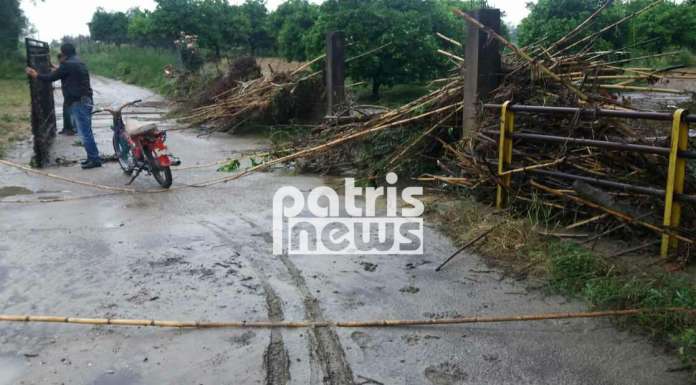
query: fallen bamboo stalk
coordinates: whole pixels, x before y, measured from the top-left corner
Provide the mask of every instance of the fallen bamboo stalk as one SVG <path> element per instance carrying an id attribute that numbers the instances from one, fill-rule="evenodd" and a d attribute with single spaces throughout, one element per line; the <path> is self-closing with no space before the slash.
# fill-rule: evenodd
<path id="1" fill-rule="evenodd" d="M 623 250 L 620 251 L 613 254 L 606 258 L 609 258 L 607 259 L 617 258 L 634 252 L 642 250 L 651 246 L 657 245 L 662 241 L 658 240 L 657 241 L 653 241 L 642 244 L 638 246 Z"/>
<path id="2" fill-rule="evenodd" d="M 589 239 L 585 240 L 582 244 L 586 244 L 600 239 L 605 236 L 610 234 L 616 231 L 620 230 L 624 228 L 630 224 L 630 222 L 626 221 L 624 221 L 619 225 L 612 228 L 594 236 Z M 640 220 L 641 219 L 647 218 L 649 216 L 653 214 L 651 213 L 647 213 L 642 215 L 635 218 L 636 219 Z"/>
<path id="3" fill-rule="evenodd" d="M 499 223 L 484 232 L 477 237 L 468 242 L 455 252 L 438 266 L 434 271 L 438 272 L 452 260 L 458 255 L 465 250 L 485 237 L 501 225 Z"/>
<path id="4" fill-rule="evenodd" d="M 463 104 L 460 102 L 455 104 L 434 110 L 409 118 L 371 128 L 338 138 L 323 144 L 313 147 L 301 150 L 293 154 L 278 158 L 253 167 L 238 174 L 233 176 L 217 178 L 202 184 L 193 185 L 196 187 L 205 187 L 221 183 L 225 183 L 242 178 L 253 173 L 267 169 L 275 165 L 322 152 L 334 147 L 386 129 L 405 124 L 429 116 L 446 111 L 453 108 L 457 108 Z"/>
<path id="5" fill-rule="evenodd" d="M 629 73 L 635 73 L 643 76 L 649 78 L 662 79 L 666 78 L 662 75 L 657 75 L 657 73 L 653 71 L 652 72 L 648 72 L 638 69 L 632 69 L 619 67 L 605 64 L 606 68 L 616 70 L 620 70 Z"/>
<path id="6" fill-rule="evenodd" d="M 414 178 L 414 180 L 419 181 L 430 182 L 439 181 L 444 183 L 469 187 L 472 185 L 472 181 L 468 178 L 447 177 L 428 174 L 423 175 L 425 176 Z"/>
<path id="7" fill-rule="evenodd" d="M 696 243 L 695 239 L 690 239 L 679 234 L 671 230 L 665 229 L 660 227 L 635 218 L 629 215 L 603 206 L 576 196 L 570 195 L 543 185 L 533 180 L 530 181 L 532 186 L 557 196 L 566 198 L 580 204 L 601 210 L 611 215 L 624 220 L 644 227 L 658 233 L 671 236 L 681 241 L 691 244 Z"/>
<path id="8" fill-rule="evenodd" d="M 562 84 L 578 96 L 581 100 L 586 101 L 589 99 L 583 92 L 568 82 L 539 62 L 534 60 L 531 56 L 490 28 L 482 24 L 477 20 L 459 9 L 454 9 L 453 12 L 478 28 L 484 31 L 489 35 L 502 43 L 526 61 L 533 67 L 537 67 L 544 73 L 556 81 Z"/>
<path id="9" fill-rule="evenodd" d="M 696 309 L 674 307 L 672 308 L 638 309 L 612 310 L 588 312 L 562 312 L 516 315 L 490 316 L 468 316 L 445 319 L 384 320 L 350 321 L 222 321 L 176 321 L 170 320 L 136 319 L 88 318 L 38 315 L 0 315 L 0 322 L 37 323 L 59 323 L 84 325 L 143 327 L 206 329 L 236 329 L 307 328 L 325 327 L 346 328 L 425 326 L 439 326 L 482 323 L 523 322 L 566 319 L 576 319 L 622 317 L 650 314 L 673 313 L 692 315 L 696 314 Z"/>
<path id="10" fill-rule="evenodd" d="M 322 54 L 314 59 L 302 65 L 296 69 L 291 73 L 291 75 L 295 75 L 303 71 L 308 68 L 315 63 L 325 58 L 327 54 Z"/>
<path id="11" fill-rule="evenodd" d="M 390 42 L 366 52 L 347 59 L 346 58 L 345 65 L 353 61 L 373 53 L 386 47 L 392 44 L 392 42 Z M 322 69 L 305 76 L 297 81 L 296 84 L 310 79 L 324 72 L 324 69 Z"/>
<path id="12" fill-rule="evenodd" d="M 585 225 L 605 218 L 609 216 L 609 214 L 605 213 L 574 223 L 565 227 L 566 230 L 571 230 Z"/>
<path id="13" fill-rule="evenodd" d="M 655 75 L 598 75 L 599 76 L 591 75 L 587 76 L 573 75 L 561 75 L 564 77 L 570 77 L 570 80 L 575 81 L 579 81 L 584 79 L 591 80 L 630 80 L 634 81 L 647 80 L 651 78 L 657 79 L 680 80 L 696 80 L 696 76 L 678 75 L 673 75 L 668 73 L 661 75 L 656 75 L 660 72 L 654 72 Z"/>
<path id="14" fill-rule="evenodd" d="M 388 164 L 391 166 L 411 149 L 415 146 L 423 139 L 429 135 L 435 130 L 447 121 L 456 113 L 460 111 L 464 107 L 459 107 L 453 112 L 449 114 L 430 128 L 424 132 L 415 139 L 410 143 L 401 151 L 396 155 L 392 157 Z"/>
<path id="15" fill-rule="evenodd" d="M 685 94 L 689 92 L 682 90 L 662 88 L 648 87 L 633 86 L 613 84 L 611 85 L 599 85 L 598 87 L 602 89 L 619 90 L 639 91 L 644 92 L 662 93 L 679 94 Z"/>
<path id="16" fill-rule="evenodd" d="M 394 42 L 390 42 L 380 46 L 367 51 L 361 54 L 346 59 L 345 63 L 347 64 L 353 61 L 354 61 L 378 51 L 391 45 Z"/>
<path id="17" fill-rule="evenodd" d="M 613 23 L 590 35 L 584 38 L 579 40 L 572 44 L 556 52 L 554 56 L 571 49 L 576 46 L 583 43 L 590 41 L 608 31 L 625 22 L 626 21 L 643 13 L 663 2 L 663 0 L 658 0 L 633 13 L 628 15 L 614 23 Z"/>
<path id="18" fill-rule="evenodd" d="M 552 50 L 562 45 L 567 42 L 578 34 L 586 26 L 601 14 L 607 7 L 613 3 L 613 0 L 607 0 L 591 15 L 586 19 L 567 34 L 547 48 L 546 47 L 546 51 Z"/>
<path id="19" fill-rule="evenodd" d="M 515 169 L 506 171 L 501 174 L 501 176 L 509 175 L 517 173 L 525 172 L 542 168 L 550 167 L 561 163 L 565 162 L 566 158 L 564 157 L 559 159 L 546 163 L 528 166 Z"/>
<path id="20" fill-rule="evenodd" d="M 620 64 L 629 62 L 634 61 L 646 59 L 677 55 L 682 53 L 684 51 L 671 51 L 671 52 L 655 54 L 647 55 L 615 61 L 598 64 L 590 67 L 591 68 L 598 66 L 604 66 Z"/>
<path id="21" fill-rule="evenodd" d="M 438 49 L 437 52 L 445 56 L 462 63 L 465 62 L 465 59 L 446 51 L 442 50 L 443 49 Z"/>
<path id="22" fill-rule="evenodd" d="M 462 48 L 463 46 L 463 44 L 443 34 L 439 32 L 437 32 L 436 35 L 437 36 L 446 41 L 458 47 Z"/>

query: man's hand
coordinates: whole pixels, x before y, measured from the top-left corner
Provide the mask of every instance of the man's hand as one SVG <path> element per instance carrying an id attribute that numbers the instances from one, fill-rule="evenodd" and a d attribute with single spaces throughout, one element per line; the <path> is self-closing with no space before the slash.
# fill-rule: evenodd
<path id="1" fill-rule="evenodd" d="M 25 70 L 26 74 L 31 77 L 31 78 L 36 79 L 38 75 L 38 72 L 34 69 L 30 67 L 27 67 Z"/>

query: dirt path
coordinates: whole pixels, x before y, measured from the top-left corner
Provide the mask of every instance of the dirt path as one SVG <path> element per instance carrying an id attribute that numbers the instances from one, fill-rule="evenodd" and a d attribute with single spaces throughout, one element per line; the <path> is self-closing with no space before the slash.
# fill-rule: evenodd
<path id="1" fill-rule="evenodd" d="M 195 320 L 405 319 L 481 314 L 503 314 L 583 310 L 582 305 L 526 289 L 524 284 L 504 278 L 472 255 L 464 256 L 439 274 L 434 266 L 455 248 L 431 226 L 425 228 L 425 254 L 421 256 L 297 256 L 278 258 L 271 256 L 272 194 L 282 186 L 293 185 L 305 192 L 325 182 L 315 176 L 292 176 L 280 172 L 256 174 L 235 182 L 202 189 L 186 188 L 162 194 L 121 194 L 51 203 L 37 203 L 39 199 L 72 198 L 101 193 L 94 189 L 31 175 L 2 165 L 0 175 L 0 265 L 0 313 Z M 689 384 L 688 373 L 667 371 L 681 364 L 650 346 L 643 338 L 617 331 L 608 321 L 582 320 L 515 324 L 454 326 L 442 328 L 272 330 L 165 330 L 146 328 L 115 328 L 36 324 L 0 324 L 0 384 L 351 384 Z M 243 167 L 251 161 L 241 155 L 268 145 L 262 138 L 216 136 L 200 138 L 190 131 L 172 131 L 168 143 L 185 164 L 174 174 L 175 186 L 220 176 L 212 162 L 229 157 L 242 157 Z M 97 105 L 142 98 L 152 103 L 137 110 L 141 118 L 159 120 L 164 100 L 144 90 L 99 77 L 95 81 Z M 50 168 L 49 172 L 120 187 L 128 180 L 113 162 L 98 170 L 83 171 L 72 164 Z M 58 137 L 55 156 L 72 162 L 83 156 L 81 148 L 73 146 L 74 138 Z M 107 116 L 94 119 L 99 147 L 108 155 L 110 139 Z M 26 164 L 31 156 L 30 143 L 20 143 L 7 157 Z M 140 190 L 157 188 L 154 178 L 142 176 L 133 185 Z M 36 203 L 6 203 L 10 200 L 23 200 Z M 174 122 L 160 122 L 165 127 L 174 127 Z"/>

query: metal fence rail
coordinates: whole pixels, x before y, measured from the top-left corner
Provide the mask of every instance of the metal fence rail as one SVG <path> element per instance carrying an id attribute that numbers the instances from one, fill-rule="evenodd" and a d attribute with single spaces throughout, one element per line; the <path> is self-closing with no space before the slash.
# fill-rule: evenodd
<path id="1" fill-rule="evenodd" d="M 526 172 L 566 179 L 577 180 L 616 189 L 664 197 L 664 210 L 663 224 L 666 228 L 677 229 L 681 222 L 682 209 L 681 202 L 696 203 L 696 195 L 689 195 L 684 193 L 686 173 L 686 159 L 696 159 L 696 152 L 688 150 L 689 132 L 689 123 L 696 123 L 696 115 L 689 115 L 681 108 L 673 113 L 625 111 L 598 109 L 590 109 L 520 105 L 513 105 L 509 101 L 502 104 L 484 104 L 485 109 L 500 109 L 500 131 L 484 131 L 484 133 L 498 135 L 498 174 L 500 181 L 497 190 L 496 206 L 503 209 L 507 204 L 509 199 L 508 194 L 513 176 L 507 171 L 512 163 L 513 147 L 513 139 L 545 142 L 570 143 L 594 147 L 641 153 L 661 154 L 668 157 L 666 189 L 635 185 L 603 179 L 548 170 L 530 169 Z M 663 147 L 615 142 L 581 138 L 564 137 L 531 133 L 515 133 L 515 113 L 554 115 L 570 115 L 582 118 L 606 117 L 663 121 L 672 121 L 670 147 Z M 666 257 L 670 250 L 677 247 L 677 238 L 666 233 L 662 237 L 661 256 Z"/>
<path id="2" fill-rule="evenodd" d="M 550 114 L 571 115 L 575 115 L 579 114 L 581 118 L 602 117 L 624 118 L 631 119 L 639 119 L 663 121 L 673 121 L 674 114 L 662 112 L 652 112 L 632 111 L 601 109 L 588 109 L 568 107 L 556 107 L 525 105 L 509 105 L 510 112 L 519 113 Z M 696 123 L 696 115 L 692 114 L 683 116 L 684 121 L 688 123 Z M 485 104 L 483 108 L 490 109 L 500 109 L 504 106 L 501 104 Z"/>

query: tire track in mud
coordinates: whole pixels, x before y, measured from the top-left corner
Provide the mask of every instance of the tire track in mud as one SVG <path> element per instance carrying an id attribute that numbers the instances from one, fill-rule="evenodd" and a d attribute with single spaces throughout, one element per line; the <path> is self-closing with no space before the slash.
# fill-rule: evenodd
<path id="1" fill-rule="evenodd" d="M 351 385 L 355 384 L 352 370 L 347 360 L 339 338 L 334 328 L 322 327 L 308 330 L 310 358 L 313 362 L 318 363 L 323 374 L 322 383 L 326 385 Z M 321 321 L 325 319 L 317 298 L 314 297 L 309 289 L 300 269 L 291 261 L 287 255 L 277 256 L 289 274 L 293 284 L 297 289 L 302 297 L 306 320 Z M 272 244 L 272 235 L 268 232 L 262 232 L 254 235 L 262 238 L 268 245 Z M 240 219 L 254 229 L 260 229 L 255 222 L 244 215 L 240 215 Z"/>
<path id="2" fill-rule="evenodd" d="M 290 364 L 288 352 L 285 346 L 281 331 L 273 328 L 270 332 L 270 341 L 264 353 L 264 367 L 266 374 L 265 385 L 280 385 L 287 384 L 290 379 L 290 372 L 289 370 Z M 281 299 L 265 279 L 261 279 L 263 289 L 266 301 L 267 309 L 270 320 L 275 321 L 282 321 L 284 318 Z"/>
<path id="3" fill-rule="evenodd" d="M 327 385 L 354 385 L 354 380 L 352 370 L 347 360 L 338 336 L 334 328 L 326 327 L 312 328 L 309 333 L 310 341 L 310 356 L 321 365 L 324 376 L 323 383 Z M 290 274 L 294 284 L 300 292 L 303 298 L 306 318 L 313 321 L 321 321 L 325 320 L 317 299 L 311 293 L 301 272 L 289 258 L 286 254 L 278 257 L 285 266 Z"/>
<path id="4" fill-rule="evenodd" d="M 290 361 L 287 349 L 286 349 L 281 330 L 274 328 L 270 330 L 270 341 L 264 352 L 263 359 L 263 365 L 265 372 L 265 385 L 284 385 L 288 383 L 290 379 Z M 253 260 L 248 260 L 252 268 L 256 273 L 260 281 L 264 294 L 268 316 L 271 321 L 284 321 L 284 315 L 281 299 L 264 276 L 259 266 Z M 206 221 L 198 222 L 214 233 L 218 238 L 231 245 L 237 246 L 239 244 L 228 236 L 225 229 L 214 223 Z"/>

